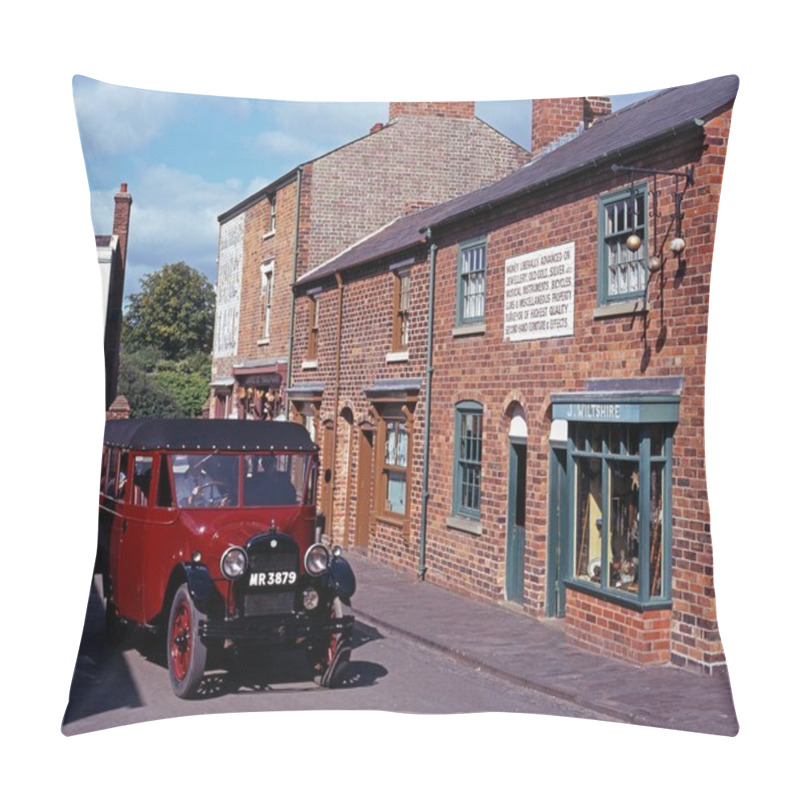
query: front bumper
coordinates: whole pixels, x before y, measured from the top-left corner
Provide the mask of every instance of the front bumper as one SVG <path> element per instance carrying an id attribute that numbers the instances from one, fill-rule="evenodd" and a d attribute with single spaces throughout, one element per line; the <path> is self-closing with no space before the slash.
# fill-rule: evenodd
<path id="1" fill-rule="evenodd" d="M 311 646 L 326 644 L 335 634 L 343 634 L 347 639 L 351 636 L 354 623 L 354 616 L 346 616 L 339 618 L 314 617 L 310 615 L 293 614 L 287 615 L 253 616 L 219 620 L 206 620 L 199 623 L 199 636 L 204 643 L 227 639 L 241 643 L 257 643 L 265 645 L 294 645 L 307 644 Z"/>

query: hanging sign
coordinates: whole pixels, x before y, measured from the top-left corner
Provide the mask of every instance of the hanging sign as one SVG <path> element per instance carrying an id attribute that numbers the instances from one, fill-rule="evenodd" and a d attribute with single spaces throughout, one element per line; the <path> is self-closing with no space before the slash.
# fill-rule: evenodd
<path id="1" fill-rule="evenodd" d="M 505 264 L 504 339 L 512 341 L 532 340 L 574 335 L 574 286 L 575 268 L 574 264 L 575 242 L 569 242 L 560 245 L 508 259 Z"/>

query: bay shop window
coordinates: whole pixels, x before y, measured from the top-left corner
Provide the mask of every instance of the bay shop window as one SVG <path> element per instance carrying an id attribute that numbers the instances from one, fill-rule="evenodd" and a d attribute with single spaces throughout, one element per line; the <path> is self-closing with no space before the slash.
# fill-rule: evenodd
<path id="1" fill-rule="evenodd" d="M 572 575 L 576 580 L 590 583 L 601 589 L 625 593 L 644 601 L 665 597 L 664 565 L 665 543 L 665 507 L 669 494 L 667 483 L 670 436 L 664 426 L 577 424 L 570 438 L 575 477 L 575 501 L 572 549 L 574 556 Z"/>
<path id="2" fill-rule="evenodd" d="M 553 396 L 553 417 L 568 422 L 566 479 L 570 490 L 562 496 L 564 525 L 560 531 L 561 547 L 565 551 L 563 583 L 571 588 L 645 609 L 669 604 L 671 583 L 672 452 L 682 382 L 665 379 L 667 383 L 656 382 L 656 390 L 610 394 L 606 392 L 575 393 Z"/>

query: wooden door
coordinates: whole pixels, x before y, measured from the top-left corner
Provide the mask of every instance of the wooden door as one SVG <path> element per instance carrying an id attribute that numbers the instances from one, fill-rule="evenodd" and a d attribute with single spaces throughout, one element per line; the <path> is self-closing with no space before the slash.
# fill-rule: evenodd
<path id="1" fill-rule="evenodd" d="M 358 434 L 357 498 L 356 503 L 355 538 L 355 546 L 359 548 L 367 548 L 369 543 L 373 482 L 373 431 L 361 427 Z"/>

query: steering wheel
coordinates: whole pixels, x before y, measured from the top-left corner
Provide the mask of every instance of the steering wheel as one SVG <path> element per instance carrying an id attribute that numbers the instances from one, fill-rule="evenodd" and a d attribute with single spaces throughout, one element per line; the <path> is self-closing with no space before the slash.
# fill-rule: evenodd
<path id="1" fill-rule="evenodd" d="M 190 497 L 190 504 L 205 507 L 219 507 L 225 505 L 228 499 L 227 484 L 220 481 L 211 481 L 204 484 L 198 485 L 192 489 Z M 223 487 L 224 491 L 221 488 L 219 497 L 213 497 L 211 491 L 214 487 Z M 201 500 L 200 496 L 207 493 L 208 497 Z"/>

